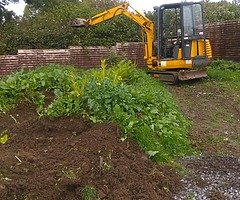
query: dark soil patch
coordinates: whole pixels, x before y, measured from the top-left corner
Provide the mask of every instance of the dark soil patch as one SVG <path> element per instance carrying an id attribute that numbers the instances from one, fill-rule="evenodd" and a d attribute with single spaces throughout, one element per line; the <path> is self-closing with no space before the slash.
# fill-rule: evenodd
<path id="1" fill-rule="evenodd" d="M 116 125 L 110 123 L 106 124 L 92 124 L 88 121 L 80 118 L 73 117 L 53 119 L 38 119 L 33 106 L 26 103 L 20 105 L 12 112 L 0 115 L 0 131 L 8 130 L 10 137 L 9 141 L 5 144 L 0 146 L 0 199 L 8 200 L 17 199 L 65 199 L 83 199 L 83 190 L 87 185 L 95 188 L 99 199 L 112 199 L 116 200 L 139 199 L 172 199 L 174 195 L 181 187 L 179 176 L 170 167 L 158 165 L 148 159 L 135 142 L 130 139 L 125 140 L 124 142 L 120 140 L 121 136 L 120 131 Z"/>

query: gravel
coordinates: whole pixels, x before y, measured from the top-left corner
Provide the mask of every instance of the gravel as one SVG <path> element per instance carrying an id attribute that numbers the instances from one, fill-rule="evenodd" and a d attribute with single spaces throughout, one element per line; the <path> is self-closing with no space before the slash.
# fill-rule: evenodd
<path id="1" fill-rule="evenodd" d="M 223 199 L 236 200 L 240 200 L 240 158 L 229 156 L 205 156 L 204 155 L 197 157 L 188 157 L 180 161 L 186 168 L 189 172 L 185 177 L 181 180 L 185 188 L 177 194 L 174 198 L 178 200 L 184 199 L 201 200 L 219 200 Z"/>

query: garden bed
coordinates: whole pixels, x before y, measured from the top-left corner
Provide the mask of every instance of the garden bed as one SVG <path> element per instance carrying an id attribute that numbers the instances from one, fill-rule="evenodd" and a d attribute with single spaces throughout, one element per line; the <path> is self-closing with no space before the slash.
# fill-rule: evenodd
<path id="1" fill-rule="evenodd" d="M 1 156 L 0 161 L 0 199 L 72 199 L 95 199 L 93 198 L 87 198 L 91 195 L 103 199 L 169 199 L 180 189 L 181 185 L 179 176 L 169 167 L 159 165 L 151 161 L 145 153 L 140 149 L 138 144 L 130 139 L 123 141 L 121 139 L 120 129 L 114 123 L 100 123 L 94 124 L 82 118 L 70 117 L 63 117 L 55 119 L 43 118 L 39 119 L 34 106 L 28 103 L 24 103 L 17 106 L 17 108 L 5 114 L 0 114 L 0 130 L 7 129 L 9 136 L 8 142 L 0 147 Z"/>

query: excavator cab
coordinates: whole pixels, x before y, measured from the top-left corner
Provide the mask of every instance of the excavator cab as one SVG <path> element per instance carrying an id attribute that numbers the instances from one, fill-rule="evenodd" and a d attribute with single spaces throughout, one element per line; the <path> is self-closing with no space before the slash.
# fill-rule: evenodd
<path id="1" fill-rule="evenodd" d="M 155 49 L 154 51 L 159 62 L 160 66 L 168 65 L 167 67 L 178 65 L 177 69 L 196 68 L 203 67 L 209 64 L 211 55 L 211 51 L 208 51 L 209 42 L 206 38 L 204 27 L 202 7 L 201 3 L 191 3 L 186 2 L 180 3 L 161 5 L 160 7 L 155 7 L 156 16 L 154 24 L 155 30 Z"/>

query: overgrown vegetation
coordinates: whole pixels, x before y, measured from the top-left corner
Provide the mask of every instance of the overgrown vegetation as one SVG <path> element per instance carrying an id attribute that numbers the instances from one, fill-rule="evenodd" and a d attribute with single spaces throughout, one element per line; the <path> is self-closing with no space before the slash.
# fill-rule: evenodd
<path id="1" fill-rule="evenodd" d="M 240 80 L 240 64 L 239 62 L 224 60 L 214 60 L 208 68 L 208 74 L 211 79 L 222 81 L 230 81 L 239 82 Z"/>
<path id="2" fill-rule="evenodd" d="M 127 136 L 131 136 L 135 138 L 148 155 L 157 161 L 170 161 L 174 158 L 188 154 L 192 151 L 186 135 L 189 124 L 179 111 L 172 97 L 163 84 L 153 79 L 142 71 L 136 69 L 133 64 L 128 61 L 121 61 L 117 66 L 107 69 L 104 61 L 102 64 L 102 69 L 85 71 L 79 70 L 69 67 L 61 67 L 53 65 L 28 72 L 21 71 L 7 77 L 0 81 L 0 110 L 2 111 L 13 108 L 14 106 L 22 101 L 31 101 L 35 103 L 38 112 L 40 116 L 46 115 L 51 117 L 68 116 L 72 115 L 83 116 L 94 122 L 102 122 L 109 121 L 117 123 L 124 133 L 123 140 Z M 45 97 L 46 91 L 53 93 L 55 98 L 48 106 L 45 106 Z"/>
<path id="3" fill-rule="evenodd" d="M 232 2 L 227 1 L 223 0 L 216 2 L 212 2 L 208 0 L 206 0 L 203 5 L 204 5 L 204 11 L 205 19 L 206 23 L 210 23 L 221 22 L 231 20 L 240 19 L 240 4 L 239 0 L 236 0 Z"/>
<path id="4" fill-rule="evenodd" d="M 216 60 L 212 62 L 212 63 L 208 68 L 208 74 L 209 78 L 211 81 L 215 81 L 219 86 L 225 89 L 227 90 L 225 91 L 239 91 L 240 89 L 240 64 L 239 62 L 224 60 Z"/>

